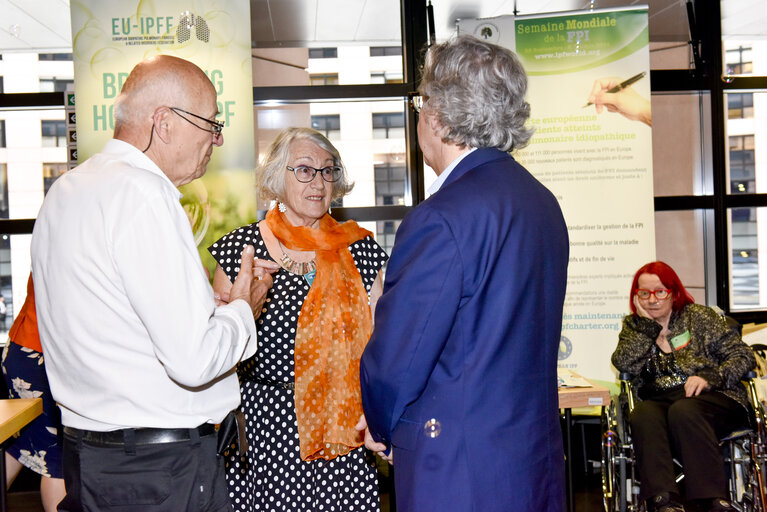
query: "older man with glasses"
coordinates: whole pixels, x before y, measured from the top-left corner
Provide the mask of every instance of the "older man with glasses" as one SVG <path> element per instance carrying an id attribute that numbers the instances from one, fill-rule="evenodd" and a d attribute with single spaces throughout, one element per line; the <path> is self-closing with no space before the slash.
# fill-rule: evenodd
<path id="1" fill-rule="evenodd" d="M 217 121 L 216 91 L 201 69 L 190 62 L 170 56 L 158 56 L 139 63 L 130 74 L 115 104 L 115 135 L 100 152 L 55 182 L 44 202 L 33 232 L 32 261 L 40 331 L 52 393 L 61 408 L 64 428 L 64 473 L 67 495 L 58 508 L 66 511 L 107 509 L 173 511 L 230 511 L 231 507 L 224 479 L 224 461 L 217 453 L 216 426 L 240 403 L 237 377 L 231 370 L 241 358 L 251 357 L 256 351 L 255 322 L 272 282 L 270 274 L 278 265 L 255 260 L 252 246 L 242 251 L 242 265 L 224 305 L 218 305 L 199 257 L 177 187 L 204 175 L 214 146 L 223 145 L 222 124 Z"/>

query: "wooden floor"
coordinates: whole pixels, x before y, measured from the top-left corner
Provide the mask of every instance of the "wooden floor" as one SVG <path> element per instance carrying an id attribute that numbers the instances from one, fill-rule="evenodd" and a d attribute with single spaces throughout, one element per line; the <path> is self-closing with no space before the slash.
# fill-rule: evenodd
<path id="1" fill-rule="evenodd" d="M 584 475 L 576 480 L 574 492 L 575 512 L 598 512 L 602 511 L 601 492 L 601 483 L 598 474 Z M 19 485 L 23 483 L 17 481 L 8 493 L 8 512 L 43 512 L 39 491 L 27 488 L 33 483 Z M 390 512 L 388 493 L 384 492 L 381 496 L 382 508 L 381 512 Z M 34 476 L 29 476 L 30 480 L 34 480 Z"/>
<path id="2" fill-rule="evenodd" d="M 574 496 L 575 512 L 602 512 L 601 483 L 600 469 L 594 465 L 600 456 L 601 426 L 587 423 L 584 427 L 583 436 L 574 435 L 573 455 L 574 489 Z M 39 476 L 27 469 L 23 469 L 12 486 L 8 493 L 8 512 L 43 512 L 39 491 Z M 383 480 L 381 487 L 381 512 L 392 512 L 389 502 L 390 494 L 387 486 L 388 480 Z M 379 461 L 379 472 L 386 474 L 388 469 L 385 462 Z M 584 441 L 587 446 L 584 451 Z"/>

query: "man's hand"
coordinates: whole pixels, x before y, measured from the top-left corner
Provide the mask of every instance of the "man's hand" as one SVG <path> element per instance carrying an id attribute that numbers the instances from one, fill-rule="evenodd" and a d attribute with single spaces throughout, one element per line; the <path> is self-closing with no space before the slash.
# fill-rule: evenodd
<path id="1" fill-rule="evenodd" d="M 228 300 L 229 302 L 239 299 L 245 300 L 250 306 L 255 318 L 259 317 L 267 294 L 273 283 L 271 273 L 275 272 L 279 267 L 278 263 L 266 260 L 254 259 L 254 247 L 249 245 L 244 248 L 241 257 L 240 270 L 230 290 Z"/>
<path id="2" fill-rule="evenodd" d="M 375 441 L 369 431 L 364 414 L 362 414 L 355 428 L 357 431 L 364 431 L 364 443 L 366 448 L 377 453 L 382 459 L 393 465 L 393 450 L 390 450 L 388 456 L 384 453 L 387 447 L 386 445 Z"/>

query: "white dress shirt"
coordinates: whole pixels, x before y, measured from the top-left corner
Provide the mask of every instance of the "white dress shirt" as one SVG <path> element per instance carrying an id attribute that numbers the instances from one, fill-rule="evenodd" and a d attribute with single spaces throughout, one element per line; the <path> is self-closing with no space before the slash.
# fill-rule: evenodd
<path id="1" fill-rule="evenodd" d="M 464 158 L 477 149 L 478 148 L 471 148 L 465 152 L 460 155 L 449 164 L 446 168 L 437 178 L 428 189 L 427 192 L 431 195 L 435 194 L 441 187 L 447 179 L 452 171 Z"/>
<path id="2" fill-rule="evenodd" d="M 186 213 L 179 202 L 181 194 L 156 164 L 132 145 L 113 139 L 94 157 L 57 179 L 48 193 L 34 227 L 32 242 L 32 259 L 38 321 L 47 372 L 53 396 L 60 405 L 64 426 L 100 431 L 131 427 L 191 428 L 207 422 L 219 423 L 240 401 L 238 378 L 232 369 L 240 359 L 250 357 L 256 352 L 256 329 L 251 309 L 243 299 L 216 308 L 213 293 L 203 268 Z"/>

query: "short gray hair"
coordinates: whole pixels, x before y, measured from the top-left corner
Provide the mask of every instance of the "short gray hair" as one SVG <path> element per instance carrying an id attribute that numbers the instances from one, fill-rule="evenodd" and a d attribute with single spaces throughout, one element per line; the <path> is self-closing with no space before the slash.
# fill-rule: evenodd
<path id="1" fill-rule="evenodd" d="M 337 199 L 349 193 L 352 189 L 354 184 L 350 180 L 339 153 L 335 147 L 322 133 L 308 128 L 292 127 L 282 131 L 272 143 L 256 170 L 259 183 L 259 192 L 262 199 L 285 201 L 285 176 L 292 143 L 297 140 L 309 140 L 330 154 L 333 159 L 334 165 L 344 168 L 341 176 L 338 181 L 334 182 L 332 195 L 333 199 Z"/>
<path id="2" fill-rule="evenodd" d="M 419 90 L 420 94 L 429 97 L 423 108 L 426 112 L 435 114 L 443 130 L 442 142 L 481 148 L 491 147 L 507 152 L 526 146 L 534 130 L 524 127 L 530 115 L 530 106 L 525 100 L 527 85 L 527 76 L 517 56 L 506 48 L 485 42 L 468 35 L 461 35 L 449 41 L 431 46 L 427 52 Z"/>

